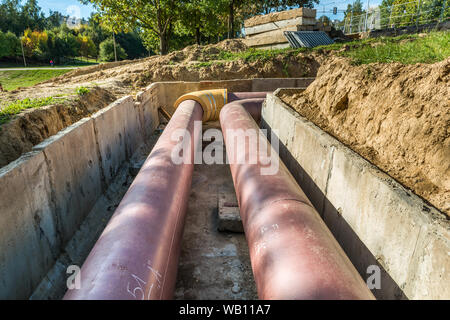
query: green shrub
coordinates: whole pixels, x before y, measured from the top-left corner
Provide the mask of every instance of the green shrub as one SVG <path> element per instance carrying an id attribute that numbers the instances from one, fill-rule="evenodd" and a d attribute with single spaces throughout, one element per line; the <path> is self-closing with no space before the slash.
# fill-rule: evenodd
<path id="1" fill-rule="evenodd" d="M 5 105 L 6 106 L 0 106 L 0 125 L 8 122 L 13 116 L 18 114 L 27 109 L 37 108 L 49 105 L 55 102 L 55 99 L 52 97 L 45 98 L 31 99 L 28 98 L 23 100 L 19 100 Z"/>
<path id="2" fill-rule="evenodd" d="M 115 61 L 114 48 L 114 43 L 113 39 L 107 39 L 100 44 L 100 52 L 99 56 L 101 61 Z M 117 60 L 122 60 L 126 58 L 127 56 L 124 49 L 116 42 Z"/>
<path id="3" fill-rule="evenodd" d="M 5 57 L 13 57 L 17 55 L 18 55 L 20 46 L 20 41 L 16 36 L 16 35 L 11 32 L 4 33 L 0 31 L 0 58 Z"/>
<path id="4" fill-rule="evenodd" d="M 77 95 L 81 96 L 85 96 L 83 95 L 90 93 L 90 89 L 86 87 L 82 86 L 83 87 L 78 87 L 76 90 Z"/>

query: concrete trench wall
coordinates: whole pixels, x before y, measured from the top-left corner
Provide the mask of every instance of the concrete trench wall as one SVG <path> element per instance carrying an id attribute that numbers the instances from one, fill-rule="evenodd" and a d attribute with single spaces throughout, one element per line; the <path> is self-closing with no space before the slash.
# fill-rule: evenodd
<path id="1" fill-rule="evenodd" d="M 0 299 L 27 299 L 52 267 L 67 243 L 72 237 L 123 164 L 154 131 L 159 124 L 157 108 L 141 96 L 136 103 L 130 95 L 117 101 L 90 117 L 80 121 L 34 147 L 32 151 L 0 170 L 0 237 Z"/>
<path id="2" fill-rule="evenodd" d="M 213 89 L 228 89 L 229 92 L 273 92 L 279 88 L 286 87 L 299 88 L 309 86 L 314 80 L 314 78 L 277 78 L 275 79 L 251 79 L 237 80 L 215 81 L 187 82 L 164 82 L 154 83 L 147 87 L 145 91 L 138 95 L 139 98 L 151 101 L 151 103 L 159 107 L 163 107 L 172 114 L 175 111 L 173 107 L 176 100 L 183 95 L 195 91 Z"/>
<path id="3" fill-rule="evenodd" d="M 219 88 L 227 88 L 231 92 L 262 91 L 274 91 L 280 87 L 306 87 L 315 79 L 309 78 L 296 79 L 263 79 L 195 82 L 174 82 L 154 83 L 138 94 L 135 102 L 131 96 L 122 98 L 88 118 L 83 119 L 34 147 L 33 150 L 0 170 L 0 299 L 27 299 L 44 279 L 97 201 L 107 189 L 110 182 L 114 179 L 122 165 L 127 161 L 143 142 L 150 138 L 159 124 L 158 107 L 164 107 L 170 112 L 174 112 L 173 105 L 178 97 L 191 91 Z"/>
<path id="4" fill-rule="evenodd" d="M 275 129 L 280 143 L 280 156 L 313 203 L 332 232 L 364 279 L 369 279 L 368 267 L 372 265 L 378 266 L 381 271 L 381 289 L 372 291 L 378 299 L 450 299 L 450 224 L 443 214 L 364 159 L 287 106 L 275 95 L 269 95 L 263 108 L 262 128 Z"/>

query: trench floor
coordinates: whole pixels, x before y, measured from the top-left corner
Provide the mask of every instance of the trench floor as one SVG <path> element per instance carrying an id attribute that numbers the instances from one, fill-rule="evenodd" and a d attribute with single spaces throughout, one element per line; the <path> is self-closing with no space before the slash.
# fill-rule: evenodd
<path id="1" fill-rule="evenodd" d="M 247 242 L 244 234 L 232 233 L 222 233 L 217 230 L 218 222 L 218 203 L 219 195 L 226 193 L 235 197 L 235 193 L 229 165 L 208 165 L 204 164 L 195 166 L 190 197 L 182 243 L 182 248 L 179 265 L 175 299 L 182 300 L 213 300 L 217 299 L 234 300 L 257 300 L 257 295 L 249 255 Z"/>

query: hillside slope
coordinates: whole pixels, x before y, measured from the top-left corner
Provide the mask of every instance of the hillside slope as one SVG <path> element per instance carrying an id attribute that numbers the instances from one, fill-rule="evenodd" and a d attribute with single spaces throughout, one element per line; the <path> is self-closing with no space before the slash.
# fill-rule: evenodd
<path id="1" fill-rule="evenodd" d="M 323 64 L 319 70 L 316 81 L 302 94 L 282 97 L 284 101 L 304 116 L 373 163 L 403 184 L 444 212 L 450 215 L 450 58 L 435 64 L 404 65 L 399 63 L 385 64 L 378 63 L 359 66 L 353 66 L 348 59 L 335 57 Z"/>

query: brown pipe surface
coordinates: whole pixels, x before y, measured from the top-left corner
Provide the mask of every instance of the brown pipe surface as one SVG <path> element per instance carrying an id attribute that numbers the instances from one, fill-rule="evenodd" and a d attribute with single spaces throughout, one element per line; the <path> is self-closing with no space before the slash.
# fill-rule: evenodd
<path id="1" fill-rule="evenodd" d="M 262 105 L 265 100 L 265 98 L 251 98 L 247 99 L 241 100 L 236 100 L 228 104 L 227 106 L 234 105 L 238 105 L 244 108 L 257 123 L 260 123 L 261 119 Z"/>
<path id="2" fill-rule="evenodd" d="M 177 110 L 122 201 L 83 266 L 81 272 L 81 290 L 68 290 L 64 298 L 68 300 L 113 300 L 144 299 L 155 300 L 172 298 L 175 286 L 182 234 L 194 167 L 194 138 L 190 142 L 190 151 L 182 155 L 184 159 L 183 164 L 174 164 L 171 157 L 172 151 L 178 143 L 171 135 L 179 129 L 186 130 L 194 137 L 194 121 L 201 121 L 203 114 L 200 104 L 191 100 L 183 102 Z"/>
<path id="3" fill-rule="evenodd" d="M 263 98 L 265 99 L 270 92 L 237 92 L 233 93 L 228 93 L 228 103 L 234 102 L 240 100 L 254 99 L 259 98 Z"/>
<path id="4" fill-rule="evenodd" d="M 264 153 L 272 148 L 250 115 L 238 101 L 224 107 L 221 112 L 220 119 L 242 219 L 249 248 L 252 267 L 259 297 L 264 300 L 275 299 L 300 300 L 331 299 L 374 299 L 372 294 L 319 215 L 278 156 L 275 151 L 269 152 L 273 161 L 278 159 L 279 167 L 274 175 L 262 175 L 261 170 L 264 166 L 261 162 Z M 243 143 L 235 146 L 233 132 L 250 130 L 256 132 L 266 144 L 260 152 L 255 146 L 251 139 L 245 139 Z M 259 159 L 255 165 L 244 159 Z"/>

